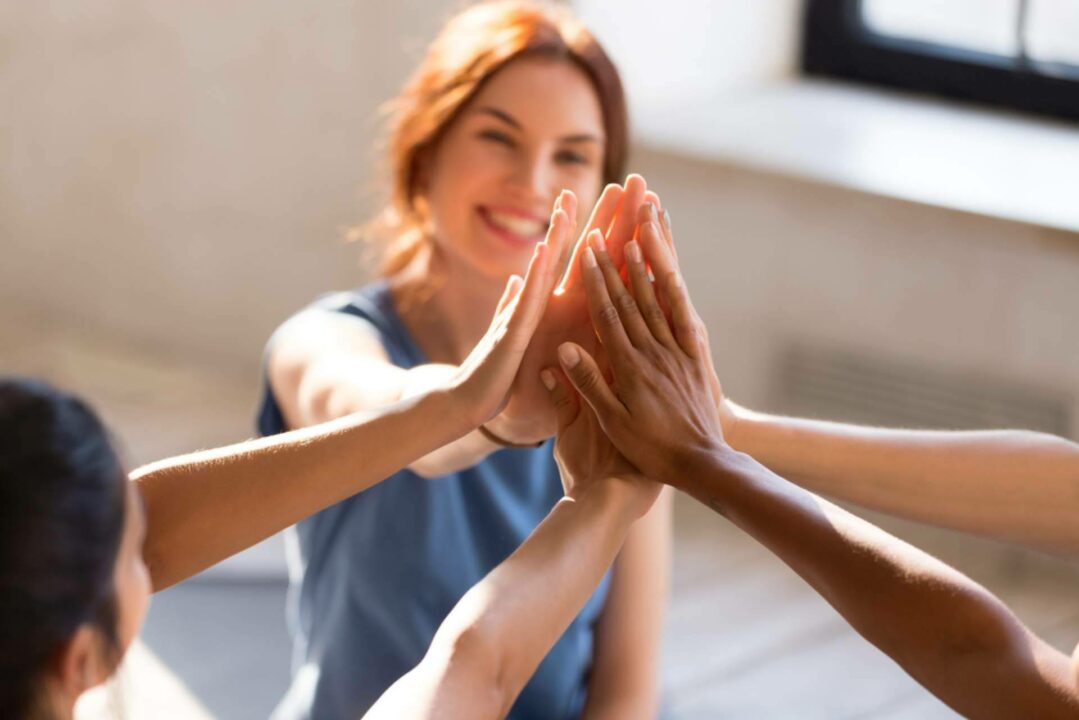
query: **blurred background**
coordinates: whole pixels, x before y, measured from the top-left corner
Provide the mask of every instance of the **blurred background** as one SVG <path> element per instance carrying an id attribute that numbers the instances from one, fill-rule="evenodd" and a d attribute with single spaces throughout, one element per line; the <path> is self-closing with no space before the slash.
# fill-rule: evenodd
<path id="1" fill-rule="evenodd" d="M 709 327 L 724 387 L 733 398 L 756 409 L 909 427 L 1029 427 L 1079 440 L 1079 0 L 670 0 L 580 0 L 572 3 L 617 60 L 630 94 L 634 139 L 631 170 L 642 173 L 670 209 L 689 288 Z M 371 275 L 344 234 L 379 206 L 380 106 L 394 95 L 445 18 L 463 4 L 448 0 L 187 3 L 57 0 L 0 4 L 0 372 L 45 376 L 94 400 L 124 439 L 131 464 L 252 436 L 262 347 L 275 325 L 323 291 L 357 286 Z M 851 630 L 792 573 L 720 520 L 679 501 L 674 589 L 662 662 L 669 717 L 925 718 L 954 716 Z M 142 644 L 131 654 L 121 687 L 127 717 L 265 718 L 287 686 L 289 662 L 281 544 L 277 538 L 155 598 Z M 1069 650 L 1079 638 L 1079 575 L 1073 562 L 862 513 L 955 564 L 1002 595 L 1033 628 Z M 111 701 L 107 693 L 83 703 L 86 718 Z"/>

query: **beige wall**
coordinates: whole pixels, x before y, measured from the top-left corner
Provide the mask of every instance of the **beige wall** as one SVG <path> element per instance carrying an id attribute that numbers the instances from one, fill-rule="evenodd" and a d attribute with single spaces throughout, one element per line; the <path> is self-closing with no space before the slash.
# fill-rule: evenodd
<path id="1" fill-rule="evenodd" d="M 0 211 L 0 298 L 13 310 L 55 311 L 81 325 L 212 360 L 253 361 L 274 324 L 320 291 L 360 282 L 357 248 L 341 246 L 342 230 L 361 219 L 372 204 L 372 160 L 379 105 L 393 94 L 452 4 L 449 0 L 283 2 L 159 3 L 130 0 L 63 0 L 49 3 L 15 2 L 0 4 Z"/>

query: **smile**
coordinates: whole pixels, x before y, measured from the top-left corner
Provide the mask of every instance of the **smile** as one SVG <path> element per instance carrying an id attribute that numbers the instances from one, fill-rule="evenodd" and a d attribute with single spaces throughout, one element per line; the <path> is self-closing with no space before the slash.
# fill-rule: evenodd
<path id="1" fill-rule="evenodd" d="M 517 213 L 494 210 L 484 207 L 480 207 L 477 212 L 488 228 L 505 239 L 516 244 L 534 244 L 542 240 L 548 228 L 548 223 L 531 217 L 527 217 Z"/>

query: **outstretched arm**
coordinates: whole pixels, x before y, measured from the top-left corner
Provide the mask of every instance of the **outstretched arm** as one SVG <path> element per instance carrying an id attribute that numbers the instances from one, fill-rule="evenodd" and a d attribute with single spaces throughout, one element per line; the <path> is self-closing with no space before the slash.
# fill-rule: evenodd
<path id="1" fill-rule="evenodd" d="M 512 277 L 490 329 L 469 357 L 440 389 L 380 409 L 352 415 L 320 425 L 271 437 L 161 461 L 136 470 L 131 477 L 138 484 L 147 510 L 147 534 L 144 551 L 154 589 L 161 590 L 257 542 L 311 514 L 375 484 L 421 456 L 466 434 L 500 410 L 556 280 L 555 263 L 546 243 L 538 244 L 525 280 Z"/>
<path id="2" fill-rule="evenodd" d="M 373 329 L 364 321 L 343 314 L 312 309 L 291 319 L 277 331 L 267 354 L 267 377 L 289 428 L 295 429 L 314 425 L 355 413 L 380 409 L 444 386 L 460 371 L 456 365 L 432 362 L 405 369 L 394 365 Z M 408 468 L 422 476 L 432 478 L 471 466 L 500 447 L 476 428 L 466 434 L 411 461 Z M 554 427 L 537 437 L 521 437 L 535 417 L 546 413 L 546 397 L 538 408 L 513 392 L 509 403 L 483 424 L 500 437 L 524 443 L 548 436 Z M 561 193 L 555 203 L 544 245 L 551 256 L 548 273 L 558 273 L 560 261 L 572 238 L 577 212 L 576 196 L 568 190 Z"/>
<path id="3" fill-rule="evenodd" d="M 556 452 L 567 495 L 515 552 L 464 595 L 442 624 L 421 664 L 398 680 L 369 711 L 367 718 L 504 718 L 536 667 L 584 605 L 618 552 L 633 522 L 649 510 L 661 487 L 638 476 L 603 435 L 590 412 L 583 412 L 572 389 L 548 371 L 544 383 L 554 388 L 559 428 Z"/>
<path id="4" fill-rule="evenodd" d="M 1018 430 L 950 432 L 884 429 L 765 415 L 732 406 L 736 421 L 730 434 L 732 446 L 755 457 L 771 469 L 812 490 L 895 515 L 1066 554 L 1079 553 L 1079 444 L 1055 436 Z"/>
<path id="5" fill-rule="evenodd" d="M 890 514 L 1064 554 L 1079 553 L 1079 444 L 1048 434 L 1022 430 L 964 431 L 899 430 L 767 415 L 744 408 L 724 398 L 720 408 L 725 436 L 732 447 L 751 455 L 773 471 L 809 489 Z M 660 229 L 667 246 L 673 248 L 673 238 L 665 212 Z"/>
<path id="6" fill-rule="evenodd" d="M 567 348 L 565 368 L 616 447 L 644 473 L 684 490 L 758 539 L 807 581 L 866 638 L 898 662 L 914 678 L 960 713 L 977 717 L 1076 717 L 1079 712 L 1079 689 L 1070 673 L 1068 658 L 1032 634 L 996 597 L 952 568 L 874 526 L 788 482 L 725 443 L 715 395 L 716 388 L 702 328 L 671 258 L 663 254 L 656 226 L 642 230 L 665 305 L 670 309 L 670 328 L 651 289 L 636 248 L 629 249 L 629 273 L 636 300 L 628 294 L 608 258 L 597 246 L 585 260 L 586 279 L 594 321 L 612 365 L 614 388 L 610 387 L 589 355 L 574 347 Z"/>

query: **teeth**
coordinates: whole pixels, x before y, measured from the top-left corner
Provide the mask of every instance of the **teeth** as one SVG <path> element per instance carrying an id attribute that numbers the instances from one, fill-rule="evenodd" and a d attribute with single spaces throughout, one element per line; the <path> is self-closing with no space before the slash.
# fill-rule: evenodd
<path id="1" fill-rule="evenodd" d="M 537 221 L 519 217 L 514 215 L 489 211 L 488 216 L 492 223 L 501 228 L 522 237 L 534 237 L 544 234 L 546 230 L 546 224 Z"/>

